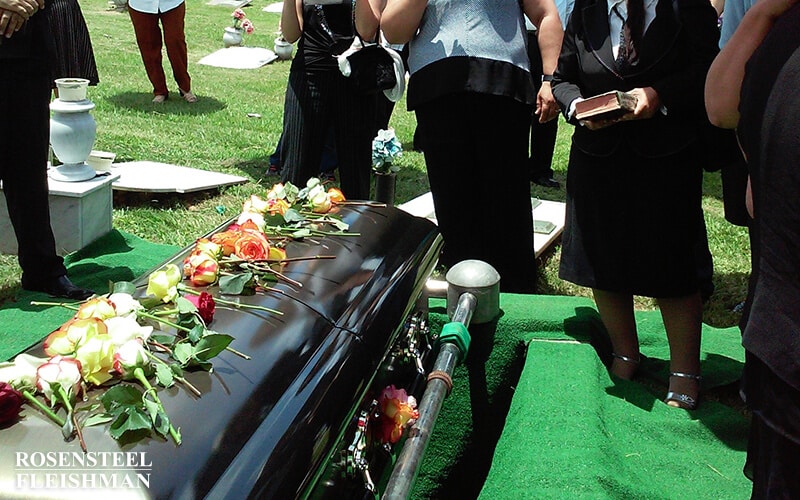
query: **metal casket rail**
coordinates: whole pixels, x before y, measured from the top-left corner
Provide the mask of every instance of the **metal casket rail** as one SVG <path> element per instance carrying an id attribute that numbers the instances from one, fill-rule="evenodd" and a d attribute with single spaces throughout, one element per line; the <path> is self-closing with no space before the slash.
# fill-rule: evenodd
<path id="1" fill-rule="evenodd" d="M 357 410 L 362 405 L 384 359 L 388 357 L 437 260 L 442 241 L 433 223 L 390 207 L 340 206 L 339 213 L 358 236 L 316 238 L 287 245 L 288 257 L 335 255 L 335 259 L 299 261 L 287 264 L 282 273 L 304 285 L 299 290 L 277 283 L 286 295 L 274 293 L 240 297 L 241 301 L 280 310 L 282 317 L 248 309 L 218 309 L 211 328 L 235 337 L 232 347 L 253 357 L 249 361 L 225 351 L 214 360 L 214 372 L 190 372 L 186 378 L 204 393 L 200 399 L 175 386 L 158 392 L 173 423 L 181 429 L 183 443 L 179 447 L 170 441 L 151 439 L 121 446 L 108 435 L 106 426 L 84 428 L 84 436 L 95 463 L 81 465 L 72 452 L 80 454 L 78 442 L 64 443 L 58 428 L 38 412 L 26 409 L 24 420 L 0 432 L 0 498 L 93 498 L 110 493 L 116 498 L 231 498 L 290 498 L 306 495 L 314 487 Z M 110 460 L 132 457 L 133 464 L 96 465 L 104 457 Z M 40 461 L 55 457 L 65 463 L 38 467 Z M 180 265 L 190 247 L 169 260 Z M 31 354 L 43 356 L 41 344 L 29 350 Z"/>

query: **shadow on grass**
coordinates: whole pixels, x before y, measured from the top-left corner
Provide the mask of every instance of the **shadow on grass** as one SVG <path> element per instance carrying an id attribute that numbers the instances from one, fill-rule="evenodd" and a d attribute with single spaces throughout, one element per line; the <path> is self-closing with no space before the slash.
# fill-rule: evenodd
<path id="1" fill-rule="evenodd" d="M 111 103 L 116 107 L 145 112 L 151 112 L 156 111 L 161 114 L 188 115 L 203 115 L 217 112 L 226 108 L 228 104 L 213 97 L 199 95 L 197 103 L 191 104 L 184 101 L 177 92 L 171 92 L 167 100 L 161 104 L 152 103 L 153 94 L 149 93 L 135 92 L 124 92 L 107 97 L 105 100 Z"/>

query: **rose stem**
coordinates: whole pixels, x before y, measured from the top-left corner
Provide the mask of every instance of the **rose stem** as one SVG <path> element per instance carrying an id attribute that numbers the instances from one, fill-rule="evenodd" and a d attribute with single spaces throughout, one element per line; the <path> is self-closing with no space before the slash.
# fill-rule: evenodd
<path id="1" fill-rule="evenodd" d="M 134 370 L 134 377 L 145 387 L 147 391 L 151 393 L 159 409 L 165 414 L 167 414 L 160 399 L 155 390 L 147 379 L 142 368 L 137 366 Z M 181 445 L 181 437 L 179 431 L 175 429 L 170 420 L 169 427 L 169 432 L 173 439 L 177 445 Z"/>

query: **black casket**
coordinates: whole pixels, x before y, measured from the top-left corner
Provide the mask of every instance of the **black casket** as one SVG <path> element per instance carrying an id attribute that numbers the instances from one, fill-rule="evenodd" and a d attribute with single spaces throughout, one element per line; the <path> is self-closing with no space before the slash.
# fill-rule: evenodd
<path id="1" fill-rule="evenodd" d="M 370 486 L 386 478 L 391 461 L 388 448 L 371 442 L 363 431 L 374 398 L 389 383 L 421 395 L 424 379 L 419 375 L 429 348 L 424 315 L 427 301 L 419 299 L 437 259 L 442 241 L 434 224 L 397 209 L 358 205 L 339 207 L 339 214 L 357 236 L 329 236 L 292 242 L 287 247 L 288 257 L 334 255 L 335 259 L 291 262 L 281 272 L 304 285 L 300 289 L 279 283 L 274 286 L 284 292 L 228 297 L 282 311 L 282 316 L 250 309 L 218 308 L 211 328 L 236 338 L 231 346 L 253 358 L 248 361 L 227 351 L 215 358 L 213 373 L 191 372 L 186 378 L 203 392 L 199 399 L 178 386 L 158 391 L 168 414 L 183 436 L 182 445 L 154 438 L 122 446 L 108 435 L 107 425 L 83 429 L 90 454 L 83 456 L 77 442 L 64 442 L 57 427 L 37 411 L 27 410 L 24 420 L 0 432 L 0 498 L 168 498 L 181 499 L 204 498 L 293 498 L 297 497 L 360 498 L 371 495 Z M 192 248 L 188 248 L 169 261 L 180 264 Z M 43 357 L 41 344 L 28 351 Z"/>

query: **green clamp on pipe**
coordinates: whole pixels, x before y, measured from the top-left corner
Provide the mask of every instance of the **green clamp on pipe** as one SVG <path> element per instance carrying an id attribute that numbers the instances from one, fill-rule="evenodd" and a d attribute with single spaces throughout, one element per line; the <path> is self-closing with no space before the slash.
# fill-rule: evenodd
<path id="1" fill-rule="evenodd" d="M 453 343 L 460 349 L 461 353 L 460 361 L 463 361 L 466 357 L 471 341 L 471 337 L 466 326 L 462 323 L 458 322 L 451 322 L 444 325 L 438 340 L 439 345 L 446 343 Z"/>

